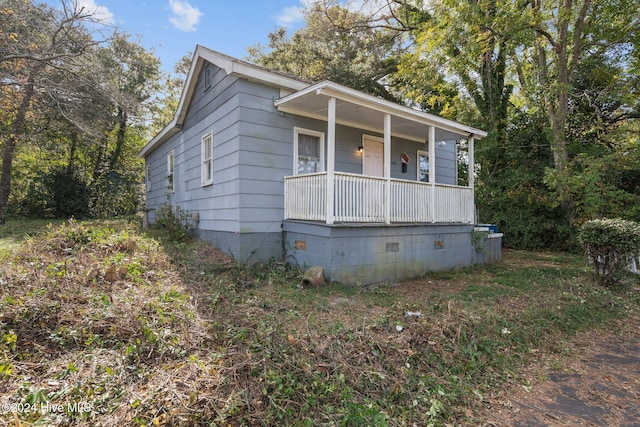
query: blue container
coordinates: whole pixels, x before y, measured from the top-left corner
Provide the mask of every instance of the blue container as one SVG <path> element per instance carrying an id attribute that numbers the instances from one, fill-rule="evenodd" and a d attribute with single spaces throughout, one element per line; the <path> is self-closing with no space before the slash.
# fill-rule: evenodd
<path id="1" fill-rule="evenodd" d="M 498 229 L 497 225 L 493 224 L 476 224 L 475 226 L 477 231 L 487 231 L 490 233 L 498 233 Z"/>

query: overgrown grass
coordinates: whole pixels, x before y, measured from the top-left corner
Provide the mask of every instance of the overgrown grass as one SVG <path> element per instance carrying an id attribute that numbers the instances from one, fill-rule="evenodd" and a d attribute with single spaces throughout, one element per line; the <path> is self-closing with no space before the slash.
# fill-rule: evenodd
<path id="1" fill-rule="evenodd" d="M 20 246 L 26 237 L 40 233 L 46 230 L 49 226 L 54 224 L 57 225 L 63 222 L 62 220 L 41 220 L 19 219 L 9 219 L 4 226 L 0 226 L 0 259 L 14 251 Z"/>
<path id="2" fill-rule="evenodd" d="M 580 257 L 563 254 L 508 252 L 504 264 L 431 274 L 420 280 L 393 285 L 361 287 L 332 284 L 312 289 L 297 289 L 301 273 L 277 261 L 249 268 L 239 266 L 204 243 L 193 240 L 172 243 L 156 232 L 144 233 L 125 223 L 72 223 L 48 228 L 36 224 L 0 230 L 0 248 L 6 247 L 0 279 L 0 403 L 13 404 L 0 417 L 6 423 L 24 422 L 45 425 L 304 425 L 368 426 L 482 424 L 478 416 L 489 394 L 499 394 L 503 385 L 522 381 L 517 371 L 543 354 L 564 353 L 566 342 L 578 331 L 606 326 L 637 311 L 640 305 L 634 288 L 605 289 L 593 283 Z M 108 283 L 103 272 L 110 265 L 127 268 L 127 276 Z M 39 411 L 25 411 L 26 405 L 36 406 Z"/>

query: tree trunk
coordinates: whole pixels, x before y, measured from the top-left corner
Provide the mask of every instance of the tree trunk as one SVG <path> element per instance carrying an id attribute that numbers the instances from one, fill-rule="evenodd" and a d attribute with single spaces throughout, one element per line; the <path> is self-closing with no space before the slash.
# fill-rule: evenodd
<path id="1" fill-rule="evenodd" d="M 75 162 L 76 152 L 78 140 L 78 136 L 77 132 L 73 131 L 72 130 L 70 137 L 71 141 L 71 145 L 69 153 L 69 157 L 67 166 L 67 170 L 69 171 L 73 170 L 75 166 Z"/>
<path id="2" fill-rule="evenodd" d="M 2 168 L 0 178 L 0 225 L 4 225 L 6 221 L 7 210 L 11 184 L 11 176 L 13 156 L 17 143 L 17 139 L 14 135 L 10 135 L 9 139 L 5 141 L 4 147 L 2 153 Z"/>
<path id="3" fill-rule="evenodd" d="M 118 121 L 118 129 L 116 137 L 116 146 L 110 160 L 109 166 L 110 170 L 114 170 L 116 166 L 124 146 L 125 140 L 127 123 L 128 117 L 126 112 L 120 107 L 118 107 L 117 119 Z"/>
<path id="4" fill-rule="evenodd" d="M 102 173 L 102 170 L 104 159 L 103 159 L 105 151 L 109 150 L 108 149 L 108 136 L 104 135 L 101 142 L 98 146 L 97 152 L 94 161 L 91 183 L 92 184 L 96 183 Z"/>
<path id="5" fill-rule="evenodd" d="M 554 168 L 557 174 L 561 177 L 565 174 L 568 161 L 568 157 L 567 144 L 565 132 L 565 127 L 567 119 L 566 114 L 559 111 L 552 112 L 549 112 L 551 145 L 554 163 Z M 566 104 L 557 106 L 558 109 L 566 109 Z"/>
<path id="6" fill-rule="evenodd" d="M 11 189 L 12 167 L 13 158 L 18 141 L 18 136 L 23 132 L 26 116 L 28 110 L 35 92 L 34 82 L 36 76 L 42 68 L 43 64 L 38 63 L 31 71 L 26 85 L 25 86 L 24 94 L 11 127 L 10 135 L 4 144 L 2 155 L 2 168 L 0 178 L 0 225 L 4 225 L 6 222 L 8 203 Z"/>

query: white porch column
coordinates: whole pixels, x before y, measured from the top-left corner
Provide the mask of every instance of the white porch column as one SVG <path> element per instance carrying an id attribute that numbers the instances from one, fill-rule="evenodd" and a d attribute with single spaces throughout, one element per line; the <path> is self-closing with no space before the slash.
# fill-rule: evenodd
<path id="1" fill-rule="evenodd" d="M 327 139 L 327 177 L 326 206 L 326 224 L 334 224 L 334 208 L 335 186 L 335 136 L 336 114 L 336 99 L 332 97 L 328 98 Z"/>
<path id="2" fill-rule="evenodd" d="M 429 163 L 429 182 L 431 185 L 431 193 L 430 210 L 432 222 L 436 222 L 435 213 L 436 213 L 436 209 L 435 205 L 436 201 L 435 188 L 436 179 L 435 172 L 436 165 L 435 158 L 436 160 L 435 147 L 435 127 L 430 125 L 428 135 L 428 141 Z"/>
<path id="3" fill-rule="evenodd" d="M 385 187 L 385 223 L 390 225 L 391 221 L 391 156 L 391 114 L 385 114 L 384 117 L 384 176 L 386 180 Z"/>
<path id="4" fill-rule="evenodd" d="M 468 139 L 468 172 L 469 176 L 468 179 L 468 186 L 474 191 L 475 171 L 474 145 L 474 137 L 472 134 Z"/>
<path id="5" fill-rule="evenodd" d="M 475 179 L 475 167 L 474 144 L 474 136 L 470 135 L 468 139 L 468 175 L 468 184 L 471 190 L 473 211 L 472 220 L 477 223 L 476 213 L 475 198 L 475 191 L 474 187 Z"/>

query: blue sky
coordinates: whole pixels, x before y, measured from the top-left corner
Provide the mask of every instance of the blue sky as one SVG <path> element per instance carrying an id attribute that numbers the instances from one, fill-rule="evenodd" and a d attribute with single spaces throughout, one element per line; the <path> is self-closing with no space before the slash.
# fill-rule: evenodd
<path id="1" fill-rule="evenodd" d="M 285 25 L 291 32 L 303 25 L 304 0 L 76 0 L 79 5 L 84 7 L 102 20 L 131 35 L 135 41 L 148 49 L 152 49 L 160 59 L 164 70 L 171 72 L 175 63 L 184 55 L 193 51 L 197 43 L 224 53 L 242 59 L 247 56 L 247 47 L 258 44 L 266 45 L 268 41 L 268 34 Z M 59 0 L 46 0 L 53 6 L 60 5 Z"/>

